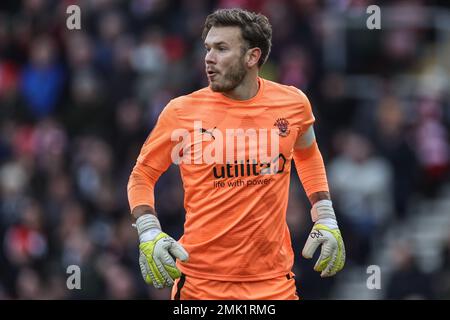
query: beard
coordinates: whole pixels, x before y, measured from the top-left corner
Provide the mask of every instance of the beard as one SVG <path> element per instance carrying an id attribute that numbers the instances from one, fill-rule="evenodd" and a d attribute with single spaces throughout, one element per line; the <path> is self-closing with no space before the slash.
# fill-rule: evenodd
<path id="1" fill-rule="evenodd" d="M 215 81 L 210 81 L 210 86 L 212 91 L 217 92 L 227 92 L 231 91 L 237 87 L 242 82 L 245 77 L 247 73 L 244 63 L 243 59 L 239 59 L 236 63 L 229 68 L 223 75 L 219 75 L 218 79 Z"/>

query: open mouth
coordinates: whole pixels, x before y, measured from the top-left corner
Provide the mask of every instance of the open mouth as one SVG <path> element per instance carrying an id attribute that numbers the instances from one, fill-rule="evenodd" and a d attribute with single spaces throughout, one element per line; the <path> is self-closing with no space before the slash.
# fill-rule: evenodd
<path id="1" fill-rule="evenodd" d="M 217 73 L 217 72 L 210 70 L 208 70 L 207 73 L 208 78 L 213 78 Z"/>

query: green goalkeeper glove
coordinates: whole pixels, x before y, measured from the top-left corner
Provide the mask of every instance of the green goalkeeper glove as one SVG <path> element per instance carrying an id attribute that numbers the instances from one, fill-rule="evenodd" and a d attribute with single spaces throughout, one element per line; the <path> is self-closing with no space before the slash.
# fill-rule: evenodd
<path id="1" fill-rule="evenodd" d="M 183 261 L 187 261 L 189 257 L 185 249 L 176 241 L 171 237 L 161 231 L 161 227 L 157 217 L 151 214 L 145 214 L 136 219 L 136 227 L 138 231 L 140 242 L 139 248 L 140 252 L 139 262 L 142 275 L 147 284 L 153 284 L 156 288 L 161 289 L 165 287 L 170 287 L 174 284 L 174 280 L 180 277 L 181 273 L 175 263 L 175 257 Z"/>
<path id="2" fill-rule="evenodd" d="M 329 277 L 334 275 L 344 267 L 345 261 L 345 248 L 341 234 L 338 227 L 331 200 L 320 200 L 314 204 L 311 210 L 312 219 L 315 223 L 303 249 L 302 254 L 306 259 L 311 259 L 318 246 L 322 245 L 321 250 L 321 254 L 314 267 L 315 271 L 321 272 L 321 277 Z"/>

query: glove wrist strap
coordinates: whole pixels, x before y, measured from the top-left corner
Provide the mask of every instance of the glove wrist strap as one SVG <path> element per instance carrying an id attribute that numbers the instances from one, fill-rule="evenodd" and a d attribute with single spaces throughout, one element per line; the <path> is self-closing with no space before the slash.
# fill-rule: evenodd
<path id="1" fill-rule="evenodd" d="M 332 206 L 332 201 L 330 200 L 322 200 L 315 202 L 311 210 L 311 217 L 313 222 L 317 222 L 320 219 L 331 219 L 336 220 L 336 218 L 333 207 Z"/>
<path id="2" fill-rule="evenodd" d="M 161 226 L 158 219 L 155 215 L 151 214 L 145 214 L 141 216 L 136 220 L 136 227 L 139 235 L 140 235 L 146 231 L 152 229 L 157 229 L 161 230 Z"/>

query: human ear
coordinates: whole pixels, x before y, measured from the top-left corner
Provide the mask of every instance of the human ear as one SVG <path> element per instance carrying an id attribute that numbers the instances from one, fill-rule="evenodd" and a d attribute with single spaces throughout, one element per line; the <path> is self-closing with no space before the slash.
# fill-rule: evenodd
<path id="1" fill-rule="evenodd" d="M 246 62 L 248 67 L 251 68 L 256 65 L 257 65 L 261 56 L 261 49 L 257 47 L 253 48 L 251 48 L 247 50 L 246 57 Z"/>

